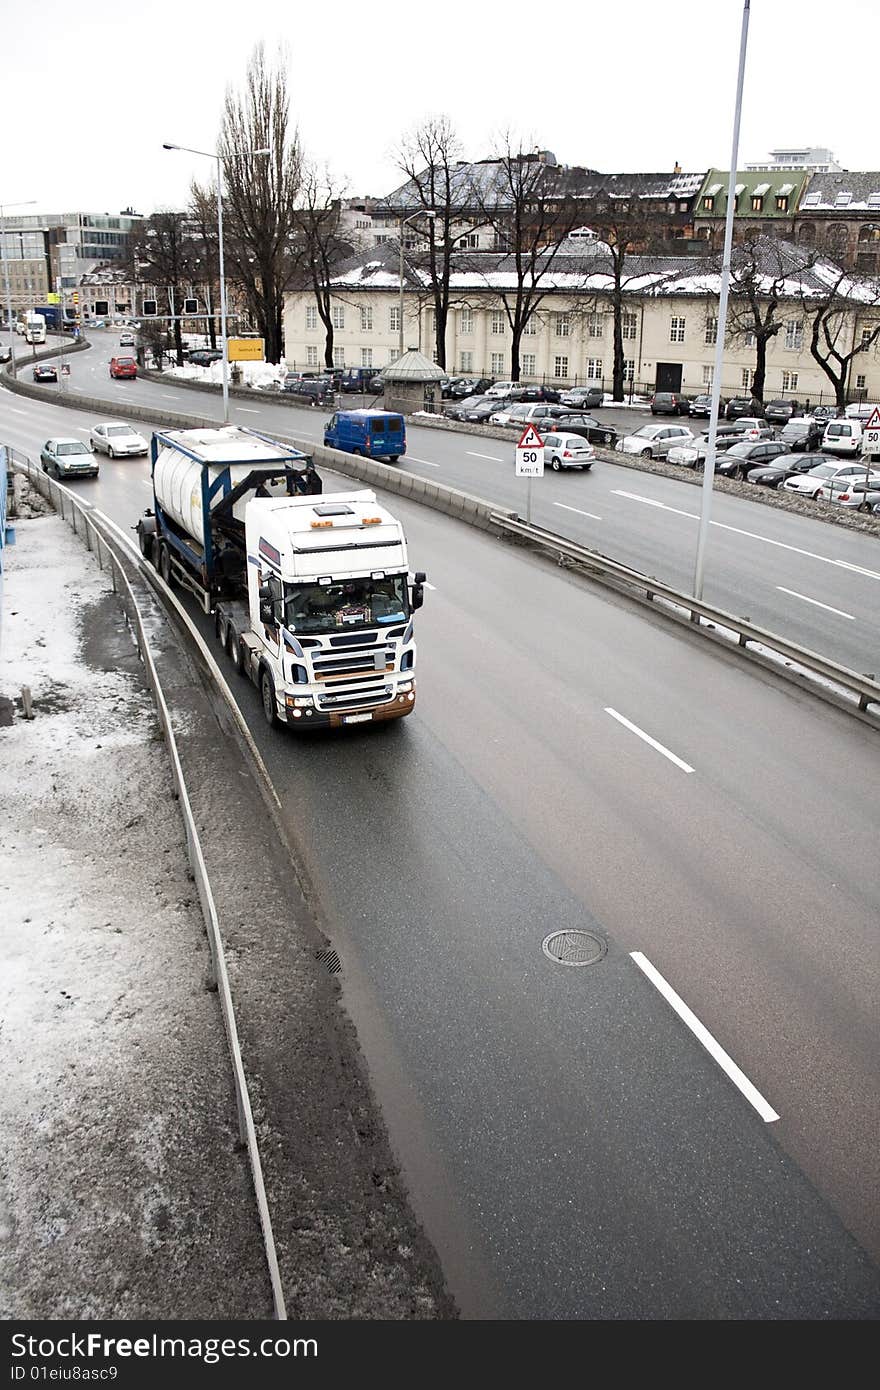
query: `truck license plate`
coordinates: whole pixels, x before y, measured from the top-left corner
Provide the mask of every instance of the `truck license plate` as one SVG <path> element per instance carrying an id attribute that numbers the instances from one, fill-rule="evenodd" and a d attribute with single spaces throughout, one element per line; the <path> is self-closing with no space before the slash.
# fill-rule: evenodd
<path id="1" fill-rule="evenodd" d="M 351 723 L 368 722 L 372 720 L 372 713 L 367 712 L 365 713 L 359 713 L 343 716 L 343 722 L 347 724 Z"/>

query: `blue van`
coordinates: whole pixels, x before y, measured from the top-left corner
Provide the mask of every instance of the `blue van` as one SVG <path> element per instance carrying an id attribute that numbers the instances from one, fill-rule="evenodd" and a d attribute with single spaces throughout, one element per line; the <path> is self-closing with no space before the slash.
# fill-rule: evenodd
<path id="1" fill-rule="evenodd" d="M 337 411 L 326 424 L 324 430 L 324 445 L 357 455 L 394 462 L 406 452 L 405 423 L 402 415 L 382 410 L 360 409 L 351 411 Z"/>

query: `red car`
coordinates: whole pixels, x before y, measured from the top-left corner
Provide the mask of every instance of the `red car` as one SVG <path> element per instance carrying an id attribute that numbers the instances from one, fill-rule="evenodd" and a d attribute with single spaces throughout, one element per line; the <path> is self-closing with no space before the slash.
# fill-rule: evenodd
<path id="1" fill-rule="evenodd" d="M 129 356 L 111 357 L 109 367 L 110 377 L 114 379 L 127 378 L 136 378 L 137 374 L 137 367 L 136 358 Z"/>

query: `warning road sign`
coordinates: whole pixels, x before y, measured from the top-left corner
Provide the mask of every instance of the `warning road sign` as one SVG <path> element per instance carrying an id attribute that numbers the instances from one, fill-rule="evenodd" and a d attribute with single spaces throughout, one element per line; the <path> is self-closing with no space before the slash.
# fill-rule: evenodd
<path id="1" fill-rule="evenodd" d="M 543 442 L 537 431 L 533 425 L 529 424 L 525 428 L 518 442 L 517 448 L 543 448 Z"/>

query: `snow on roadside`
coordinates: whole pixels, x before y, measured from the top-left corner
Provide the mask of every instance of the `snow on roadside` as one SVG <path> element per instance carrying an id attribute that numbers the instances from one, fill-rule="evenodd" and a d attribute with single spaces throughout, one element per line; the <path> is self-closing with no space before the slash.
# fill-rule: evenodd
<path id="1" fill-rule="evenodd" d="M 128 629 L 110 583 L 63 521 L 53 515 L 18 523 L 16 547 L 7 551 L 0 691 L 12 697 L 30 685 L 37 717 L 0 730 L 0 1038 L 0 1318 L 260 1317 L 270 1315 L 248 1173 L 236 1146 L 235 1110 L 216 995 L 205 990 L 208 952 L 164 750 Z"/>

